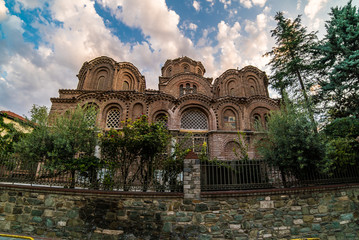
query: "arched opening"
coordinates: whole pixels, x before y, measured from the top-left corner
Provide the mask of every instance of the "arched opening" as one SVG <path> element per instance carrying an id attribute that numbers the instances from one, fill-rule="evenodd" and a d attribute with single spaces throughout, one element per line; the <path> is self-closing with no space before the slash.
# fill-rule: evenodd
<path id="1" fill-rule="evenodd" d="M 136 103 L 133 108 L 132 113 L 132 118 L 133 120 L 139 118 L 142 114 L 143 116 L 143 105 L 139 103 Z"/>
<path id="2" fill-rule="evenodd" d="M 112 128 L 116 129 L 120 128 L 120 119 L 121 113 L 119 108 L 113 107 L 115 108 L 112 108 L 108 111 L 106 119 L 106 128 Z"/>
<path id="3" fill-rule="evenodd" d="M 262 125 L 262 120 L 260 115 L 258 114 L 254 114 L 252 120 L 252 129 L 255 130 Z"/>
<path id="4" fill-rule="evenodd" d="M 198 86 L 194 85 L 193 84 L 192 93 L 196 94 L 197 92 L 197 87 Z"/>
<path id="5" fill-rule="evenodd" d="M 188 64 L 184 64 L 183 67 L 183 71 L 185 72 L 189 72 L 189 65 Z"/>
<path id="6" fill-rule="evenodd" d="M 223 116 L 223 125 L 224 129 L 229 130 L 235 130 L 237 128 L 236 123 L 236 117 L 234 111 L 230 110 L 232 109 L 228 109 L 224 111 Z"/>
<path id="7" fill-rule="evenodd" d="M 239 147 L 238 143 L 234 142 L 235 141 L 231 141 L 227 143 L 224 148 L 224 155 L 226 160 L 232 160 L 237 159 L 241 156 L 236 156 L 236 153 L 239 154 L 238 151 Z"/>
<path id="8" fill-rule="evenodd" d="M 161 123 L 166 126 L 168 125 L 168 116 L 164 113 L 161 113 L 157 114 L 155 118 L 155 122 L 160 123 Z"/>
<path id="9" fill-rule="evenodd" d="M 130 89 L 129 84 L 127 81 L 124 81 L 123 84 L 123 88 L 121 89 L 125 90 L 129 90 Z"/>
<path id="10" fill-rule="evenodd" d="M 235 81 L 233 80 L 231 81 L 227 84 L 227 87 L 228 95 L 233 96 L 234 96 L 236 91 L 235 90 Z"/>
<path id="11" fill-rule="evenodd" d="M 185 91 L 182 83 L 180 86 L 180 96 L 183 96 L 185 93 Z"/>
<path id="12" fill-rule="evenodd" d="M 208 130 L 208 120 L 206 114 L 201 111 L 201 110 L 194 108 L 193 108 L 186 111 L 182 114 L 181 121 L 181 129 L 190 130 Z"/>

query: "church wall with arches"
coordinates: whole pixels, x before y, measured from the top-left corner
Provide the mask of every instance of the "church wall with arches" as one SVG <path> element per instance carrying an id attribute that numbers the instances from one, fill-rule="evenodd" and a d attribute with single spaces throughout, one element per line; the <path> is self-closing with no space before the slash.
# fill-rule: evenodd
<path id="1" fill-rule="evenodd" d="M 270 111 L 278 109 L 279 101 L 269 97 L 268 90 L 268 78 L 264 72 L 253 66 L 247 66 L 241 69 L 229 69 L 215 79 L 211 77 L 205 77 L 205 69 L 201 62 L 185 57 L 167 60 L 163 66 L 159 77 L 158 90 L 146 89 L 145 77 L 140 72 L 136 66 L 128 62 L 117 62 L 111 58 L 103 56 L 84 63 L 78 74 L 78 84 L 76 89 L 59 89 L 59 97 L 51 98 L 52 105 L 50 114 L 63 113 L 68 109 L 80 105 L 92 104 L 99 110 L 96 119 L 99 127 L 105 130 L 113 129 L 121 129 L 124 121 L 137 118 L 143 114 L 149 115 L 149 121 L 162 121 L 176 137 L 191 135 L 194 151 L 199 149 L 196 145 L 207 142 L 209 156 L 221 159 L 234 158 L 233 151 L 233 141 L 237 136 L 238 132 L 246 132 L 246 142 L 249 146 L 249 157 L 255 157 L 255 150 L 253 146 L 254 139 L 258 133 L 254 125 L 259 123 L 265 126 L 267 117 Z"/>

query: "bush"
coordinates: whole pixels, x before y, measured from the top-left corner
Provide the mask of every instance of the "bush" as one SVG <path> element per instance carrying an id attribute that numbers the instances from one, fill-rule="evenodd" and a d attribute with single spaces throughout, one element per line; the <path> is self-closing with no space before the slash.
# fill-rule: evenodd
<path id="1" fill-rule="evenodd" d="M 283 181 L 285 182 L 284 175 L 288 173 L 293 174 L 298 180 L 307 178 L 308 173 L 317 170 L 324 154 L 324 146 L 318 134 L 313 129 L 313 125 L 307 112 L 300 107 L 287 102 L 280 110 L 272 112 L 271 113 L 268 119 L 267 130 L 261 129 L 265 131 L 267 136 L 262 140 L 256 143 L 260 156 L 271 165 L 279 168 L 282 174 Z"/>

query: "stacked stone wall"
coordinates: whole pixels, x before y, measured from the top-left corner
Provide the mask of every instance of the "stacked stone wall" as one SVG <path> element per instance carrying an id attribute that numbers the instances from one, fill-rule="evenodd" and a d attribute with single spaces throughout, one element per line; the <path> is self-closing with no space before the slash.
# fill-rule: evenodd
<path id="1" fill-rule="evenodd" d="M 174 194 L 170 195 L 126 194 L 91 193 L 82 191 L 46 191 L 41 189 L 19 188 L 0 188 L 0 231 L 7 233 L 47 237 L 53 239 L 236 239 L 240 240 L 249 239 L 287 239 L 309 237 L 318 237 L 323 240 L 359 239 L 359 186 L 340 189 L 313 190 L 312 192 L 299 192 L 288 194 L 259 193 L 252 195 L 201 194 L 201 199 L 186 199 L 182 195 Z"/>

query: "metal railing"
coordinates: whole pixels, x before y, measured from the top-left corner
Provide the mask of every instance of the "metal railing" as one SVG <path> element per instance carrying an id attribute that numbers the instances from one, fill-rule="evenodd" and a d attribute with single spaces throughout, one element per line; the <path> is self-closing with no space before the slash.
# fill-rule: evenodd
<path id="1" fill-rule="evenodd" d="M 224 160 L 214 160 L 210 161 L 205 161 L 201 163 L 201 191 L 224 191 L 233 190 L 256 189 L 282 188 L 303 187 L 323 185 L 353 183 L 359 183 L 359 166 L 350 166 L 339 169 L 335 169 L 327 173 L 320 173 L 316 168 L 311 168 L 303 169 L 303 172 L 294 174 L 289 171 L 282 171 L 276 167 L 270 166 L 265 162 L 261 160 L 246 160 L 248 161 L 234 160 L 230 161 Z"/>
<path id="2" fill-rule="evenodd" d="M 111 191 L 154 192 L 183 192 L 183 161 L 169 160 L 166 155 L 159 155 L 152 165 L 146 167 L 139 161 L 134 163 L 125 171 L 120 165 L 108 164 L 104 164 L 97 168 L 88 169 L 87 171 L 67 171 L 53 165 L 46 161 L 40 162 L 36 162 L 22 161 L 16 158 L 4 159 L 0 162 L 0 183 L 26 184 L 34 186 L 45 186 L 69 188 L 105 190 Z M 288 171 L 282 171 L 276 167 L 270 166 L 265 162 L 261 160 L 250 160 L 246 161 L 234 160 L 214 160 L 210 161 L 201 161 L 201 191 L 223 191 L 257 189 L 268 189 L 302 187 L 339 184 L 355 183 L 359 183 L 359 166 L 351 166 L 335 169 L 325 174 L 314 168 L 308 168 L 299 174 Z"/>
<path id="3" fill-rule="evenodd" d="M 159 192 L 183 192 L 183 164 L 179 164 L 173 163 L 167 159 L 165 154 L 157 157 L 150 169 L 139 162 L 134 163 L 128 168 L 129 172 L 126 174 L 120 166 L 113 164 L 104 164 L 98 168 L 93 168 L 86 171 L 73 171 L 61 169 L 61 167 L 56 167 L 51 163 L 45 161 L 39 162 L 34 162 L 22 161 L 15 158 L 4 160 L 0 163 L 0 183 L 25 184 L 36 186 L 45 186 L 71 188 L 90 189 L 117 191 Z"/>

